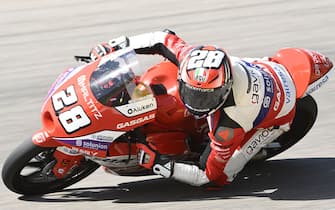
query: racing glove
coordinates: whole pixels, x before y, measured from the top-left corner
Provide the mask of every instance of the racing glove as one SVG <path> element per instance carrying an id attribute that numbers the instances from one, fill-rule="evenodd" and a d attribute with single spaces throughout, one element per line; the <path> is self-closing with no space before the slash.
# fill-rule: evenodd
<path id="1" fill-rule="evenodd" d="M 126 36 L 122 36 L 115 39 L 110 40 L 108 43 L 102 43 L 97 45 L 90 50 L 89 55 L 89 56 L 93 61 L 98 59 L 112 52 L 117 51 L 117 50 L 127 48 L 125 47 L 129 46 L 129 40 Z"/>
<path id="2" fill-rule="evenodd" d="M 139 149 L 138 156 L 139 164 L 144 167 L 152 170 L 154 174 L 160 175 L 166 178 L 172 178 L 179 181 L 195 186 L 200 186 L 209 183 L 209 180 L 207 176 L 205 171 L 201 169 L 196 165 L 191 163 L 182 162 L 178 162 L 171 160 L 168 156 L 162 155 L 152 149 L 149 145 L 143 144 L 137 144 L 137 148 Z"/>

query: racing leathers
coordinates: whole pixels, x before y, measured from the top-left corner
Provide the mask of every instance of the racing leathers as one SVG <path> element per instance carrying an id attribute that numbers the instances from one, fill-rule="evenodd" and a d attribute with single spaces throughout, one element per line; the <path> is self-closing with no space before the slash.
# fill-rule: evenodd
<path id="1" fill-rule="evenodd" d="M 270 143 L 284 132 L 288 131 L 295 115 L 296 89 L 290 76 L 283 66 L 268 59 L 255 59 L 247 58 L 243 59 L 230 56 L 232 68 L 233 85 L 230 94 L 222 107 L 207 117 L 209 132 L 210 142 L 201 156 L 199 163 L 191 164 L 187 162 L 177 162 L 169 160 L 161 160 L 158 154 L 152 168 L 154 173 L 167 177 L 171 177 L 175 179 L 195 186 L 199 186 L 211 182 L 221 186 L 230 182 L 242 170 L 246 163 L 260 151 L 262 147 Z M 123 47 L 128 46 L 134 49 L 137 54 L 160 54 L 178 66 L 189 51 L 194 48 L 172 32 L 166 30 L 127 37 L 122 37 L 112 40 L 108 43 L 99 45 L 91 51 L 90 55 L 93 59 Z"/>

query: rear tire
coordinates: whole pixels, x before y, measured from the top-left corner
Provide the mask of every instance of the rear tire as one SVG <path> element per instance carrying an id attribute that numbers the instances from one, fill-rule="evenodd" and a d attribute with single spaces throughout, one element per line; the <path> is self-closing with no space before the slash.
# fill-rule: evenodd
<path id="1" fill-rule="evenodd" d="M 34 144 L 31 139 L 29 139 L 18 146 L 8 157 L 3 165 L 2 174 L 2 178 L 5 185 L 12 191 L 19 194 L 29 195 L 38 194 L 43 194 L 57 191 L 76 183 L 95 171 L 100 165 L 92 161 L 84 159 L 81 163 L 78 168 L 74 170 L 64 178 L 58 179 L 54 176 L 51 169 L 56 160 L 53 156 L 54 148 L 48 148 L 40 147 Z M 27 174 L 23 174 L 24 170 L 31 170 L 35 168 L 35 171 Z"/>
<path id="2" fill-rule="evenodd" d="M 303 138 L 307 134 L 314 124 L 315 120 L 316 120 L 318 111 L 317 104 L 312 96 L 308 95 L 303 98 L 298 99 L 296 103 L 296 114 L 292 124 L 290 130 L 279 137 L 272 142 L 277 142 L 282 146 L 279 148 L 263 148 L 255 157 L 254 161 L 264 161 L 281 153 L 291 147 Z"/>

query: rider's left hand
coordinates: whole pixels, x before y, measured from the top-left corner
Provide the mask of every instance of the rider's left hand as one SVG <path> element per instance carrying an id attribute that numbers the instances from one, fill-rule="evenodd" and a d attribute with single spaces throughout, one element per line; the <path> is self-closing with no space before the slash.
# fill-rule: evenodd
<path id="1" fill-rule="evenodd" d="M 169 158 L 166 156 L 160 154 L 156 151 L 152 149 L 149 145 L 140 143 L 136 144 L 136 145 L 139 150 L 138 155 L 138 160 L 140 165 L 148 169 L 152 169 L 153 173 L 160 175 L 166 178 L 168 178 L 172 177 L 173 173 L 173 171 L 174 161 Z"/>

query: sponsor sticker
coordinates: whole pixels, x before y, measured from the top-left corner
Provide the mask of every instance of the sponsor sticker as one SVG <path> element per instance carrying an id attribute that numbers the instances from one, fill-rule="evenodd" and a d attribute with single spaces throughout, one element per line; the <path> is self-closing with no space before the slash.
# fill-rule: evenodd
<path id="1" fill-rule="evenodd" d="M 249 142 L 245 149 L 245 153 L 251 156 L 258 152 L 258 148 L 260 148 L 264 142 L 268 139 L 271 134 L 272 129 L 265 129 L 260 132 L 257 132 L 252 138 Z"/>
<path id="2" fill-rule="evenodd" d="M 149 97 L 149 98 L 138 101 L 135 101 L 131 103 L 124 105 L 116 107 L 115 108 L 124 115 L 128 117 L 131 117 L 143 114 L 157 109 L 157 103 L 155 98 L 153 97 Z"/>
<path id="3" fill-rule="evenodd" d="M 259 75 L 252 69 L 250 69 L 251 77 L 251 81 L 252 83 L 251 88 L 252 94 L 251 99 L 251 103 L 256 104 L 260 103 L 259 102 L 259 98 L 260 84 L 260 75 Z"/>
<path id="4" fill-rule="evenodd" d="M 87 106 L 90 110 L 96 120 L 98 120 L 102 118 L 103 116 L 102 114 L 97 107 L 94 101 L 90 95 L 89 91 L 88 90 L 86 79 L 86 75 L 81 75 L 81 76 L 77 78 L 77 82 L 79 87 L 80 87 L 80 91 L 85 102 Z"/>
<path id="5" fill-rule="evenodd" d="M 274 65 L 273 68 L 277 74 L 280 78 L 282 82 L 284 91 L 285 93 L 285 103 L 287 104 L 291 102 L 292 95 L 291 92 L 291 84 L 289 84 L 289 79 L 290 79 L 288 75 L 284 73 L 285 71 L 277 65 Z"/>
<path id="6" fill-rule="evenodd" d="M 265 86 L 265 92 L 262 105 L 257 117 L 256 118 L 253 123 L 254 128 L 255 127 L 264 120 L 269 111 L 270 106 L 274 95 L 274 82 L 270 75 L 266 72 L 262 70 L 260 70 L 261 74 L 262 74 Z"/>
<path id="7" fill-rule="evenodd" d="M 329 79 L 329 75 L 327 73 L 326 75 L 322 77 L 323 78 L 318 80 L 312 84 L 308 86 L 308 88 L 306 92 L 307 94 L 311 94 L 313 92 L 317 90 L 325 84 Z"/>
<path id="8" fill-rule="evenodd" d="M 109 143 L 104 142 L 96 141 L 89 139 L 78 139 L 76 140 L 63 140 L 63 142 L 69 145 L 70 145 L 87 149 L 98 150 L 107 150 L 109 146 Z"/>
<path id="9" fill-rule="evenodd" d="M 118 123 L 117 125 L 117 129 L 122 129 L 128 127 L 134 126 L 138 124 L 143 123 L 150 120 L 155 118 L 155 114 L 152 114 L 142 117 L 126 122 Z"/>

